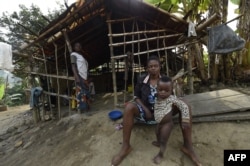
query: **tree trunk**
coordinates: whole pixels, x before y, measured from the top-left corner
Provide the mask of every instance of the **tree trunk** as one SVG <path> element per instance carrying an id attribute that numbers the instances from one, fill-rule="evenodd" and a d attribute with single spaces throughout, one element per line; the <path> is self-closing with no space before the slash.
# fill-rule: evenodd
<path id="1" fill-rule="evenodd" d="M 198 70 L 200 73 L 199 72 L 200 76 L 200 77 L 203 83 L 207 81 L 205 66 L 203 59 L 201 46 L 200 46 L 197 42 L 194 46 L 195 53 L 194 54 L 197 64 Z"/>
<path id="2" fill-rule="evenodd" d="M 248 0 L 241 0 L 240 3 L 239 8 L 240 14 L 245 14 L 240 18 L 238 26 L 239 31 L 239 35 L 246 40 L 246 43 L 245 48 L 242 52 L 242 66 L 245 67 L 249 67 L 250 65 L 250 40 L 250 20 L 250 1 Z"/>
<path id="3" fill-rule="evenodd" d="M 188 61 L 187 65 L 188 75 L 187 80 L 189 91 L 188 93 L 191 94 L 193 94 L 193 89 L 194 91 L 193 86 L 193 79 L 192 68 L 193 56 L 192 52 L 192 48 L 191 47 L 193 46 L 188 46 Z"/>

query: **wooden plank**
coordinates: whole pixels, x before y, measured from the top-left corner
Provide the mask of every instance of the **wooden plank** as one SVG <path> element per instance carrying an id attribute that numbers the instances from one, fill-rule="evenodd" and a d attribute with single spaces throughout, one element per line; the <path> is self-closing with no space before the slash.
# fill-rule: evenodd
<path id="1" fill-rule="evenodd" d="M 196 94 L 188 95 L 182 98 L 184 99 L 190 103 L 199 101 L 215 99 L 216 98 L 221 98 L 225 97 L 230 96 L 242 95 L 243 93 L 233 90 L 229 89 L 225 89 L 221 90 L 215 91 L 200 93 Z"/>
<path id="2" fill-rule="evenodd" d="M 229 121 L 246 120 L 250 120 L 250 110 L 245 111 L 241 112 L 242 111 L 237 112 L 229 113 L 214 115 L 210 115 L 198 117 L 193 117 L 192 120 L 193 123 L 204 122 L 214 122 Z M 175 123 L 179 123 L 178 119 L 178 115 L 177 115 L 175 116 L 174 117 L 174 121 Z"/>
<path id="3" fill-rule="evenodd" d="M 249 96 L 242 94 L 243 95 L 230 96 L 226 97 L 218 98 L 207 100 L 203 100 L 195 102 L 190 103 L 192 109 L 192 113 L 194 117 L 197 116 L 211 115 L 237 111 L 244 111 L 248 109 L 250 109 L 250 96 Z"/>
<path id="4" fill-rule="evenodd" d="M 192 122 L 214 122 L 225 121 L 242 120 L 249 120 L 250 118 L 250 112 L 249 110 L 247 111 L 241 112 L 237 112 L 224 114 L 208 116 L 198 117 L 194 117 L 192 120 Z"/>
<path id="5" fill-rule="evenodd" d="M 208 122 L 215 121 L 238 120 L 245 120 L 250 119 L 250 96 L 246 94 L 248 93 L 242 91 L 242 92 L 229 89 L 224 89 L 222 90 L 214 91 L 196 94 L 188 95 L 184 97 L 184 100 L 188 101 L 192 109 L 192 112 L 193 122 Z M 176 122 L 176 118 L 175 116 L 175 120 Z"/>

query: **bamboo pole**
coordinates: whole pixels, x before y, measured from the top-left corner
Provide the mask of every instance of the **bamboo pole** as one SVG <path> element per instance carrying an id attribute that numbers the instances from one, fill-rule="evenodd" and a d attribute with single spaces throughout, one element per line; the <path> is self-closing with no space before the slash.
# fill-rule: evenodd
<path id="1" fill-rule="evenodd" d="M 168 60 L 168 56 L 166 48 L 165 50 L 164 48 L 165 56 L 166 69 L 166 73 L 168 77 L 169 75 L 169 71 Z M 163 41 L 163 46 L 166 47 L 165 38 Z"/>
<path id="2" fill-rule="evenodd" d="M 147 51 L 140 52 L 134 53 L 134 57 L 136 54 L 137 56 L 139 55 L 146 54 L 152 52 L 159 51 L 167 49 L 171 49 L 185 45 L 193 44 L 199 42 L 198 40 L 196 41 L 191 42 L 187 43 L 184 43 L 172 46 L 164 47 L 156 49 L 154 49 Z M 111 59 L 118 59 L 126 57 L 128 55 L 119 55 L 111 57 Z"/>
<path id="3" fill-rule="evenodd" d="M 203 30 L 210 25 L 215 21 L 221 18 L 221 16 L 217 14 L 213 14 L 209 19 L 202 24 L 201 24 L 196 27 L 196 31 L 199 32 L 197 31 L 202 31 Z"/>
<path id="4" fill-rule="evenodd" d="M 60 102 L 61 104 L 60 99 L 59 93 L 60 91 L 60 85 L 59 80 L 60 79 L 56 78 L 57 82 L 57 102 L 58 114 L 58 118 L 61 119 L 61 105 Z M 58 57 L 57 53 L 58 55 L 57 50 L 57 45 L 54 41 L 53 43 L 55 48 L 55 52 L 56 66 L 56 75 L 59 75 L 58 70 Z"/>
<path id="5" fill-rule="evenodd" d="M 132 68 L 131 66 L 132 72 L 132 81 L 131 79 L 132 83 L 132 90 L 134 86 L 133 82 L 134 78 L 134 53 L 133 55 L 134 51 L 134 42 L 132 45 L 132 52 L 130 56 L 131 56 L 130 59 L 132 60 L 132 64 L 130 61 Z M 133 22 L 133 33 L 134 31 L 135 21 L 134 23 L 135 19 Z M 132 41 L 134 41 L 134 35 L 136 34 L 133 34 L 132 37 Z M 137 25 L 137 21 L 136 19 L 136 23 Z"/>
<path id="6" fill-rule="evenodd" d="M 147 39 L 134 40 L 126 42 L 123 42 L 112 44 L 112 46 L 116 47 L 119 46 L 126 44 L 132 44 L 136 43 L 140 42 L 139 43 L 143 42 L 147 42 L 149 41 L 163 39 L 173 37 L 179 36 L 184 34 L 178 34 L 163 36 L 159 36 L 159 33 L 157 37 L 145 38 Z M 111 45 L 110 43 L 109 46 L 111 46 Z"/>
<path id="7" fill-rule="evenodd" d="M 72 52 L 72 48 L 69 37 L 66 31 L 67 30 L 63 30 L 63 34 L 67 45 L 67 47 L 69 51 L 70 54 Z"/>
<path id="8" fill-rule="evenodd" d="M 66 54 L 67 56 L 67 48 L 65 43 L 65 50 L 64 54 L 65 62 L 66 69 L 68 69 L 67 59 Z M 69 84 L 69 80 L 67 78 L 67 94 L 70 94 L 70 91 L 69 86 L 70 88 Z M 68 106 L 69 114 L 70 116 L 72 111 L 71 109 L 70 100 L 69 99 L 68 104 L 69 108 Z M 66 76 L 68 76 L 68 70 L 66 70 Z"/>
<path id="9" fill-rule="evenodd" d="M 71 46 L 69 37 L 65 29 L 63 32 L 63 33 L 67 47 L 69 51 L 70 54 L 73 50 L 72 51 L 72 46 Z M 67 63 L 67 61 L 66 54 L 67 50 L 65 45 L 64 59 L 65 58 L 66 69 L 68 69 L 68 68 Z M 69 114 L 70 116 L 72 111 L 71 107 L 71 103 L 69 99 Z M 69 82 L 67 78 L 67 90 L 68 89 L 67 93 L 70 94 L 69 86 Z M 68 76 L 68 70 L 67 71 L 66 75 L 68 78 L 69 74 Z"/>
<path id="10" fill-rule="evenodd" d="M 110 36 L 113 37 L 120 37 L 126 35 L 124 36 L 131 35 L 140 34 L 151 33 L 166 32 L 167 30 L 167 29 L 153 30 L 146 30 L 146 29 L 142 31 L 132 32 L 122 33 L 112 34 L 108 34 L 109 38 Z"/>
<path id="11" fill-rule="evenodd" d="M 147 53 L 147 60 L 149 57 L 149 51 L 148 53 L 149 49 L 149 44 L 148 43 L 147 34 L 145 32 L 144 35 L 146 39 L 147 51 L 144 53 Z M 146 31 L 146 24 L 144 24 L 145 28 Z"/>
<path id="12" fill-rule="evenodd" d="M 125 63 L 124 70 L 124 91 L 123 98 L 124 96 L 123 103 L 125 103 L 126 97 L 127 80 L 128 76 L 128 68 L 127 70 L 128 66 L 128 56 L 124 58 Z M 126 52 L 126 35 L 124 35 L 123 37 L 123 41 L 124 55 Z M 123 33 L 126 33 L 125 24 L 124 26 L 124 21 L 122 22 L 123 24 Z"/>
<path id="13" fill-rule="evenodd" d="M 74 77 L 62 76 L 50 74 L 47 74 L 35 72 L 29 72 L 30 74 L 35 75 L 46 76 L 47 77 L 56 78 L 68 80 L 74 80 Z"/>
<path id="14" fill-rule="evenodd" d="M 107 20 L 107 23 L 115 23 L 127 21 L 133 20 L 137 17 L 129 17 L 131 18 L 126 18 L 113 20 Z"/>
<path id="15" fill-rule="evenodd" d="M 44 50 L 41 46 L 42 49 L 43 57 L 45 60 L 44 59 L 45 73 L 47 74 L 48 73 L 47 68 L 47 63 L 44 51 Z M 50 110 L 51 117 L 55 117 L 54 116 L 52 112 L 51 99 L 49 95 L 48 98 Z M 46 75 L 47 88 L 48 86 L 48 91 L 50 91 L 50 85 L 48 77 Z"/>
<path id="16" fill-rule="evenodd" d="M 193 81 L 192 66 L 192 56 L 191 45 L 189 45 L 188 47 L 187 45 L 188 51 L 188 63 L 187 67 L 188 73 L 188 79 L 187 77 L 188 81 L 189 89 L 189 94 L 193 94 Z"/>
<path id="17" fill-rule="evenodd" d="M 160 39 L 159 33 L 157 33 L 157 48 L 159 48 L 159 37 Z M 159 50 L 157 51 L 158 57 L 160 60 L 160 54 Z"/>
<path id="18" fill-rule="evenodd" d="M 112 70 L 113 85 L 114 97 L 114 107 L 118 106 L 117 105 L 117 100 L 118 102 L 117 95 L 117 89 L 116 80 L 115 65 L 115 59 L 111 57 L 114 57 L 113 47 L 111 45 L 110 47 L 111 60 Z M 109 34 L 112 34 L 112 28 L 111 23 L 107 22 L 108 24 L 108 28 Z M 111 36 L 109 36 L 109 41 L 112 45 L 113 41 L 113 40 Z M 106 20 L 110 20 L 111 16 L 111 13 L 109 13 L 107 17 L 109 18 Z"/>
<path id="19" fill-rule="evenodd" d="M 139 74 L 141 77 L 141 63 L 140 56 L 138 56 L 138 62 L 140 67 L 139 68 Z M 134 78 L 132 78 L 132 83 L 133 95 L 134 93 Z M 136 21 L 137 31 L 138 32 L 139 30 L 138 21 Z M 140 42 L 138 42 L 138 52 L 140 52 Z M 137 35 L 139 36 L 137 37 L 139 41 L 140 39 L 140 35 L 139 32 Z M 132 65 L 132 70 L 133 68 L 133 63 Z"/>
<path id="20" fill-rule="evenodd" d="M 44 94 L 52 96 L 59 96 L 66 99 L 74 99 L 74 98 L 67 95 L 64 95 L 51 92 L 45 91 L 43 91 Z"/>

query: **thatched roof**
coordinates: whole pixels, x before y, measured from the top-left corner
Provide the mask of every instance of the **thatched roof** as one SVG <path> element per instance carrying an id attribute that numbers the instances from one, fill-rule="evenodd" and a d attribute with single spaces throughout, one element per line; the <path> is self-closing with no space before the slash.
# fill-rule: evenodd
<path id="1" fill-rule="evenodd" d="M 165 33 L 168 35 L 173 34 L 187 34 L 188 23 L 181 18 L 175 16 L 154 6 L 150 5 L 139 0 L 87 0 L 81 5 L 73 4 L 55 20 L 54 20 L 46 27 L 41 31 L 39 37 L 25 48 L 31 47 L 39 43 L 43 46 L 45 55 L 53 61 L 55 54 L 55 43 L 57 47 L 58 61 L 64 60 L 64 54 L 67 53 L 67 59 L 69 54 L 68 50 L 65 51 L 65 47 L 67 47 L 63 33 L 64 30 L 67 33 L 71 46 L 76 42 L 80 42 L 82 44 L 86 57 L 89 62 L 90 68 L 96 67 L 110 60 L 109 34 L 107 21 L 109 13 L 111 16 L 111 20 L 133 18 L 137 19 L 137 23 L 134 27 L 132 21 L 124 24 L 112 24 L 112 33 L 119 33 L 129 31 L 130 33 L 132 29 L 140 31 L 144 29 L 150 30 L 159 29 L 165 29 Z M 166 46 L 172 46 L 182 42 L 179 36 L 167 39 Z M 124 54 L 124 50 L 117 48 L 114 51 L 114 55 Z M 123 41 L 115 41 L 119 43 Z"/>

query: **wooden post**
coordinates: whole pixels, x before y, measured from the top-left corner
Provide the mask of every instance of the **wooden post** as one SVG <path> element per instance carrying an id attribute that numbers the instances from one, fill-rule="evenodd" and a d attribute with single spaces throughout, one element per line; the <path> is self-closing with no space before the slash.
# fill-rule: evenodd
<path id="1" fill-rule="evenodd" d="M 58 114 L 58 118 L 61 119 L 61 110 L 60 107 L 61 109 L 60 105 L 61 106 L 60 102 L 61 104 L 60 99 L 59 93 L 60 91 L 60 85 L 58 77 L 57 80 L 57 102 Z M 56 75 L 59 75 L 58 68 L 58 61 L 57 50 L 57 46 L 55 42 L 53 42 L 55 48 L 55 52 L 56 66 Z"/>
<path id="2" fill-rule="evenodd" d="M 38 116 L 38 108 L 34 107 L 33 107 L 32 111 L 34 112 L 32 114 L 34 122 L 36 125 L 39 121 Z"/>
<path id="3" fill-rule="evenodd" d="M 126 99 L 126 91 L 127 87 L 128 73 L 128 57 L 125 57 L 124 60 L 125 64 L 124 69 L 124 99 L 123 104 L 125 103 Z M 124 42 L 123 46 L 124 50 L 124 55 L 126 52 L 126 43 L 125 45 L 126 39 L 126 35 L 124 35 L 123 38 L 123 44 Z M 123 22 L 123 33 L 127 33 L 126 32 L 124 21 Z"/>
<path id="4" fill-rule="evenodd" d="M 70 40 L 66 31 L 67 30 L 63 30 L 63 34 L 68 48 L 70 54 L 72 51 L 72 47 L 70 41 Z"/>
<path id="5" fill-rule="evenodd" d="M 139 73 L 141 77 L 141 63 L 140 56 L 138 56 L 139 69 Z M 134 77 L 132 77 L 132 83 L 133 95 L 134 93 Z M 140 42 L 138 42 L 138 48 L 137 49 L 139 53 L 140 51 Z M 137 32 L 139 31 L 138 23 L 136 20 Z M 140 40 L 140 35 L 138 32 L 138 35 L 137 40 Z M 132 71 L 133 69 L 133 63 L 132 65 Z"/>
<path id="6" fill-rule="evenodd" d="M 192 66 L 192 56 L 193 58 L 192 54 L 191 45 L 189 45 L 188 47 L 187 45 L 188 51 L 188 62 L 187 66 L 188 74 L 187 80 L 188 79 L 189 90 L 189 94 L 193 94 L 193 81 Z"/>
<path id="7" fill-rule="evenodd" d="M 70 40 L 66 31 L 67 30 L 63 30 L 63 33 L 67 47 L 69 51 L 70 54 L 73 50 L 72 49 L 72 47 L 70 41 Z M 66 46 L 65 49 L 64 55 L 65 59 L 65 63 L 67 70 L 68 68 L 67 64 L 66 51 Z M 71 102 L 70 101 L 72 100 L 69 100 L 69 114 L 70 116 L 72 111 L 71 106 Z M 69 83 L 68 78 L 67 81 L 67 86 L 68 92 L 67 90 L 68 94 L 70 94 Z M 67 78 L 69 76 L 68 73 L 68 69 L 66 74 Z"/>
<path id="8" fill-rule="evenodd" d="M 111 61 L 112 69 L 112 75 L 113 83 L 114 99 L 114 109 L 117 105 L 118 100 L 117 97 L 117 90 L 116 79 L 115 64 L 115 59 L 111 57 L 114 57 L 113 46 L 110 46 Z M 111 24 L 110 22 L 106 22 L 108 23 L 108 28 L 109 34 L 113 35 L 112 34 L 112 29 Z M 109 41 L 111 45 L 113 42 L 112 36 L 109 36 Z M 107 18 L 108 18 L 109 21 L 111 17 L 111 13 L 109 13 Z"/>
<path id="9" fill-rule="evenodd" d="M 167 50 L 165 49 L 164 48 L 165 56 L 166 69 L 166 73 L 168 77 L 169 76 L 169 72 L 168 59 Z M 163 41 L 163 46 L 166 47 L 165 38 Z"/>
<path id="10" fill-rule="evenodd" d="M 48 78 L 48 74 L 47 76 L 48 72 L 47 67 L 47 63 L 44 51 L 45 50 L 41 47 L 43 55 L 45 68 L 45 73 L 47 85 L 48 86 L 48 90 L 50 93 L 50 84 Z M 52 112 L 51 99 L 49 95 L 48 94 L 48 98 L 50 110 L 51 117 L 55 117 L 54 116 Z"/>
<path id="11" fill-rule="evenodd" d="M 215 21 L 221 18 L 221 16 L 217 14 L 215 14 L 211 16 L 208 20 L 201 24 L 196 27 L 196 31 L 198 32 L 203 30 L 210 25 Z"/>

